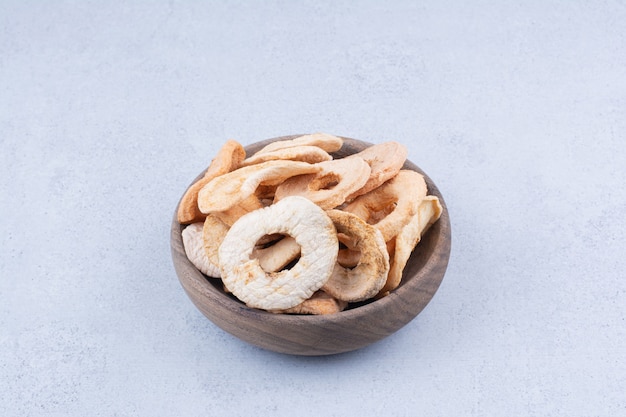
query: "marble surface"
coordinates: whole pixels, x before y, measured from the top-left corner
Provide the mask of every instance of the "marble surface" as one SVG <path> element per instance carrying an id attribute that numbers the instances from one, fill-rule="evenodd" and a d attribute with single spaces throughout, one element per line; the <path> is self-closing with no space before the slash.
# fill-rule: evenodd
<path id="1" fill-rule="evenodd" d="M 2 1 L 0 10 L 0 416 L 167 416 L 248 415 L 609 416 L 626 415 L 626 279 L 626 7 L 623 2 L 424 2 L 274 1 L 146 2 Z M 228 137 L 245 144 L 280 135 L 322 131 L 373 142 L 396 140 L 409 146 L 409 158 L 431 175 L 446 198 L 452 221 L 453 249 L 448 272 L 438 293 L 423 313 L 399 332 L 368 348 L 338 356 L 311 358 L 284 356 L 252 347 L 219 330 L 194 308 L 178 283 L 171 262 L 168 233 L 172 214 L 180 194 Z"/>

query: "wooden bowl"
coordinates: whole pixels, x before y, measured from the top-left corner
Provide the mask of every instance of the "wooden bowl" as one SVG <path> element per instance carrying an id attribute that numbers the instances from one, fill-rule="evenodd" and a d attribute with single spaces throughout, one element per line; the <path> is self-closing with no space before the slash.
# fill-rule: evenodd
<path id="1" fill-rule="evenodd" d="M 249 343 L 272 351 L 297 355 L 328 355 L 355 350 L 371 344 L 397 331 L 420 313 L 435 294 L 446 272 L 451 246 L 451 232 L 448 212 L 443 198 L 433 181 L 413 163 L 407 161 L 403 168 L 414 170 L 424 175 L 430 194 L 438 197 L 443 207 L 442 216 L 425 234 L 407 263 L 400 286 L 386 297 L 373 301 L 351 306 L 340 313 L 319 316 L 276 314 L 248 307 L 222 290 L 222 285 L 219 279 L 205 277 L 187 258 L 184 251 L 181 234 L 183 227 L 177 222 L 175 210 L 171 228 L 171 249 L 176 273 L 186 293 L 198 309 L 210 320 L 222 329 Z M 339 158 L 361 151 L 372 144 L 344 137 L 344 146 L 332 156 Z M 296 135 L 265 140 L 246 147 L 247 155 L 251 155 L 270 142 L 295 138 Z M 202 172 L 194 181 L 203 176 Z"/>

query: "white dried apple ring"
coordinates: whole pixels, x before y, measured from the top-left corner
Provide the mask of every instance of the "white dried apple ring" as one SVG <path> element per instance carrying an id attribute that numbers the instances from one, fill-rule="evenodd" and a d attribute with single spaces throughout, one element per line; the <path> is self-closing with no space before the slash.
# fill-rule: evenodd
<path id="1" fill-rule="evenodd" d="M 333 223 L 323 210 L 305 198 L 294 196 L 282 200 L 271 206 L 246 214 L 233 224 L 219 247 L 220 270 L 224 285 L 239 299 L 251 307 L 269 310 L 280 310 L 294 307 L 310 297 L 328 280 L 336 262 L 338 240 Z M 261 267 L 258 259 L 251 258 L 256 243 L 261 237 L 274 233 L 279 233 L 293 237 L 301 248 L 301 255 L 297 263 L 290 269 L 272 273 L 265 272 Z"/>
<path id="2" fill-rule="evenodd" d="M 290 140 L 275 141 L 267 145 L 255 153 L 255 156 L 261 154 L 281 149 L 299 146 L 315 146 L 329 153 L 338 151 L 343 146 L 343 139 L 339 137 L 323 133 L 317 133 L 300 136 Z"/>
<path id="3" fill-rule="evenodd" d="M 347 307 L 348 303 L 342 300 L 338 300 L 320 289 L 319 291 L 315 292 L 312 297 L 304 301 L 300 304 L 294 307 L 284 310 L 277 310 L 271 312 L 290 314 L 300 314 L 323 315 L 338 313 L 342 311 Z"/>
<path id="4" fill-rule="evenodd" d="M 363 187 L 350 195 L 346 200 L 349 201 L 374 189 L 395 176 L 401 169 L 406 160 L 408 153 L 407 147 L 397 142 L 392 141 L 378 144 L 369 147 L 360 152 L 351 155 L 346 158 L 358 157 L 364 160 L 370 165 L 371 171 L 369 178 Z"/>
<path id="5" fill-rule="evenodd" d="M 212 262 L 209 259 L 204 249 L 203 234 L 203 223 L 201 222 L 189 224 L 182 232 L 182 237 L 185 253 L 194 266 L 204 274 L 211 277 L 220 278 L 220 273 L 219 268 L 216 263 Z"/>
<path id="6" fill-rule="evenodd" d="M 258 153 L 250 157 L 243 161 L 242 166 L 248 166 L 272 160 L 290 160 L 306 162 L 310 164 L 331 160 L 332 156 L 327 152 L 316 146 L 304 145 L 302 146 L 296 146 L 265 152 L 260 154 Z"/>
<path id="7" fill-rule="evenodd" d="M 382 234 L 385 241 L 390 240 L 398 234 L 404 225 L 408 223 L 413 215 L 417 213 L 419 205 L 427 193 L 427 187 L 423 175 L 411 170 L 401 170 L 397 175 L 380 186 L 366 194 L 360 196 L 344 207 L 345 211 L 353 213 L 367 222 L 374 225 Z"/>
<path id="8" fill-rule="evenodd" d="M 180 202 L 177 213 L 177 220 L 182 224 L 186 224 L 203 221 L 207 216 L 198 209 L 198 192 L 210 181 L 214 178 L 239 168 L 246 155 L 243 146 L 234 140 L 228 140 L 222 147 L 210 164 L 203 177 L 187 189 Z"/>
<path id="9" fill-rule="evenodd" d="M 436 196 L 426 196 L 420 205 L 418 211 L 402 229 L 400 233 L 393 239 L 391 260 L 389 273 L 385 284 L 378 295 L 380 297 L 385 295 L 398 287 L 401 281 L 403 271 L 412 252 L 430 226 L 438 220 L 442 212 L 442 206 Z"/>
<path id="10" fill-rule="evenodd" d="M 345 268 L 337 263 L 334 268 L 331 276 L 321 289 L 337 299 L 349 302 L 363 301 L 375 296 L 385 284 L 389 270 L 389 257 L 382 234 L 375 228 L 353 214 L 337 210 L 328 210 L 327 214 L 333 222 L 338 233 L 342 233 L 352 238 L 357 242 L 356 249 L 360 250 L 361 255 L 357 264 L 354 268 Z"/>
<path id="11" fill-rule="evenodd" d="M 273 185 L 281 183 L 293 176 L 319 172 L 322 168 L 316 165 L 297 161 L 273 160 L 241 168 L 215 178 L 208 182 L 198 193 L 198 206 L 202 213 L 225 211 L 237 205 L 255 193 L 256 189 L 262 184 L 267 185 Z"/>
<path id="12" fill-rule="evenodd" d="M 293 176 L 278 186 L 275 193 L 274 202 L 279 201 L 288 196 L 298 195 L 308 198 L 325 210 L 334 208 L 342 204 L 347 196 L 363 186 L 369 177 L 370 167 L 365 161 L 359 158 L 340 159 L 322 162 L 314 165 L 321 168 L 320 172 L 316 174 Z"/>

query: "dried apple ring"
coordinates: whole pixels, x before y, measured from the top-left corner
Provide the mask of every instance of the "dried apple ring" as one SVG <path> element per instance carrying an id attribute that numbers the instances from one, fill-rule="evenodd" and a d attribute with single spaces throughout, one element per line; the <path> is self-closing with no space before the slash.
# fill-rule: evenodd
<path id="1" fill-rule="evenodd" d="M 348 195 L 361 188 L 368 179 L 371 170 L 369 166 L 362 158 L 346 158 L 322 162 L 314 165 L 322 169 L 316 174 L 293 176 L 278 186 L 275 193 L 274 202 L 279 201 L 288 196 L 298 195 L 308 198 L 325 210 L 335 208 L 343 203 Z"/>
<path id="2" fill-rule="evenodd" d="M 207 169 L 203 177 L 187 189 L 180 202 L 177 213 L 178 223 L 185 224 L 204 221 L 206 215 L 199 210 L 198 205 L 198 192 L 210 181 L 214 178 L 239 168 L 246 155 L 245 150 L 241 144 L 233 140 L 228 140 L 222 147 Z"/>
<path id="3" fill-rule="evenodd" d="M 342 233 L 353 239 L 357 243 L 356 248 L 362 253 L 355 268 L 345 268 L 336 263 L 331 276 L 321 289 L 337 299 L 349 302 L 364 301 L 378 294 L 386 281 L 389 270 L 389 257 L 383 237 L 380 231 L 353 214 L 337 210 L 328 210 L 327 214 L 333 222 L 338 233 Z"/>
<path id="4" fill-rule="evenodd" d="M 374 189 L 395 176 L 401 169 L 406 160 L 408 153 L 407 147 L 397 142 L 392 141 L 378 144 L 369 147 L 360 152 L 351 155 L 346 158 L 358 157 L 364 160 L 370 165 L 371 171 L 369 178 L 363 187 L 350 195 L 346 200 L 349 201 Z"/>
<path id="5" fill-rule="evenodd" d="M 216 216 L 212 214 L 208 214 L 204 222 L 203 229 L 203 238 L 204 250 L 210 262 L 219 267 L 219 262 L 218 251 L 220 246 L 230 227 Z"/>
<path id="6" fill-rule="evenodd" d="M 345 211 L 355 214 L 370 224 L 374 225 L 382 233 L 384 240 L 388 241 L 397 235 L 400 231 L 418 211 L 419 205 L 427 193 L 427 187 L 423 175 L 411 170 L 401 170 L 397 175 L 380 186 L 366 194 L 360 196 L 344 207 Z"/>
<path id="7" fill-rule="evenodd" d="M 327 152 L 334 152 L 340 150 L 343 144 L 343 139 L 333 135 L 322 133 L 317 133 L 300 136 L 290 140 L 285 140 L 273 142 L 267 145 L 254 154 L 257 155 L 281 149 L 299 146 L 315 146 L 322 149 Z"/>
<path id="8" fill-rule="evenodd" d="M 426 196 L 420 205 L 417 213 L 411 219 L 408 224 L 404 226 L 399 234 L 392 240 L 393 246 L 389 273 L 385 284 L 378 295 L 380 297 L 385 295 L 399 286 L 402 277 L 402 273 L 411 254 L 423 235 L 430 226 L 438 220 L 442 212 L 442 206 L 436 196 Z"/>
<path id="9" fill-rule="evenodd" d="M 304 301 L 300 304 L 294 307 L 284 310 L 271 311 L 275 313 L 296 314 L 301 314 L 322 315 L 338 313 L 342 311 L 347 307 L 348 303 L 342 300 L 338 300 L 320 289 L 319 291 L 315 292 L 312 297 Z"/>
<path id="10" fill-rule="evenodd" d="M 305 198 L 294 196 L 282 200 L 271 206 L 246 214 L 233 224 L 220 245 L 218 255 L 223 283 L 235 296 L 250 307 L 268 310 L 282 310 L 296 306 L 312 296 L 314 292 L 321 288 L 329 278 L 336 263 L 338 240 L 333 223 L 323 210 Z M 278 233 L 293 237 L 301 248 L 301 255 L 298 261 L 291 269 L 270 273 L 263 270 L 260 265 L 259 260 L 252 257 L 255 244 L 262 236 Z"/>
<path id="11" fill-rule="evenodd" d="M 264 207 L 262 201 L 254 194 L 241 201 L 237 204 L 226 210 L 222 211 L 216 211 L 211 213 L 213 214 L 229 226 L 230 226 L 243 215 L 260 208 Z"/>
<path id="12" fill-rule="evenodd" d="M 327 152 L 316 146 L 304 145 L 302 146 L 296 146 L 265 152 L 260 154 L 258 153 L 250 157 L 243 161 L 242 166 L 248 166 L 271 160 L 290 160 L 306 162 L 310 164 L 331 160 L 332 156 Z"/>
<path id="13" fill-rule="evenodd" d="M 256 189 L 262 184 L 267 185 L 275 185 L 283 182 L 293 176 L 319 172 L 322 168 L 314 164 L 296 161 L 273 160 L 241 168 L 215 178 L 208 182 L 198 193 L 198 206 L 202 213 L 225 211 L 237 205 L 255 193 Z"/>
<path id="14" fill-rule="evenodd" d="M 212 262 L 208 257 L 204 249 L 203 234 L 203 223 L 200 222 L 189 224 L 182 232 L 182 237 L 185 253 L 194 266 L 204 274 L 211 277 L 220 278 L 220 273 L 217 263 Z"/>

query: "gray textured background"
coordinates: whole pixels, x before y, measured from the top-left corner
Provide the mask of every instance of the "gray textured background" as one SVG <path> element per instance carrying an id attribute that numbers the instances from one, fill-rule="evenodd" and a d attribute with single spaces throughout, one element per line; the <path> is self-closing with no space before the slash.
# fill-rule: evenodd
<path id="1" fill-rule="evenodd" d="M 109 416 L 311 415 L 626 416 L 626 279 L 626 141 L 626 7 L 623 2 L 408 2 L 288 1 L 130 2 L 2 1 L 0 10 L 0 416 L 98 415 Z M 195 309 L 180 288 L 171 263 L 168 233 L 173 210 L 181 193 L 228 137 L 245 144 L 271 137 L 318 130 L 374 142 L 397 140 L 410 147 L 409 158 L 431 175 L 447 199 L 453 227 L 453 251 L 444 284 L 424 312 L 402 330 L 373 346 L 348 354 L 322 358 L 287 357 L 252 347 L 219 330 Z"/>

